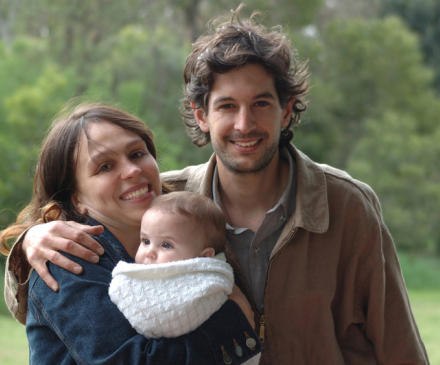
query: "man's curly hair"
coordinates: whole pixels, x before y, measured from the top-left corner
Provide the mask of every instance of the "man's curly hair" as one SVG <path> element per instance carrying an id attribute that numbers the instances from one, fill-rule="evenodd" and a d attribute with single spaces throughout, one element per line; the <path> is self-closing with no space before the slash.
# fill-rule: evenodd
<path id="1" fill-rule="evenodd" d="M 210 22 L 207 35 L 202 36 L 193 44 L 191 52 L 186 61 L 183 73 L 185 85 L 184 94 L 180 111 L 186 126 L 187 132 L 194 144 L 200 147 L 207 145 L 210 141 L 210 134 L 202 131 L 198 126 L 194 117 L 192 103 L 197 108 L 202 108 L 208 114 L 208 102 L 214 79 L 214 73 L 225 73 L 233 69 L 242 67 L 248 64 L 259 64 L 274 76 L 275 86 L 281 106 L 282 106 L 294 99 L 292 114 L 289 124 L 281 133 L 279 148 L 283 147 L 292 140 L 294 134 L 291 127 L 299 123 L 301 114 L 306 110 L 306 103 L 304 98 L 308 91 L 308 72 L 306 63 L 300 62 L 296 57 L 296 51 L 282 32 L 281 25 L 268 30 L 254 20 L 262 14 L 255 12 L 247 19 L 241 19 L 239 15 L 242 4 L 234 12 L 230 21 L 219 23 L 218 19 Z"/>

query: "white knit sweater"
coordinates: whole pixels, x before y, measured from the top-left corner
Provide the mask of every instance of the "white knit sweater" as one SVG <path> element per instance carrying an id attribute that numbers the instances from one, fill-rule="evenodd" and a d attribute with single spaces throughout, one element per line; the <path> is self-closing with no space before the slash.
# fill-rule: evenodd
<path id="1" fill-rule="evenodd" d="M 169 337 L 177 337 L 196 329 L 224 304 L 232 290 L 234 279 L 231 266 L 223 260 L 208 258 L 197 258 L 161 264 L 154 264 L 148 265 L 119 262 L 112 272 L 113 278 L 110 284 L 109 293 L 111 299 L 130 322 L 137 332 L 148 338 Z"/>

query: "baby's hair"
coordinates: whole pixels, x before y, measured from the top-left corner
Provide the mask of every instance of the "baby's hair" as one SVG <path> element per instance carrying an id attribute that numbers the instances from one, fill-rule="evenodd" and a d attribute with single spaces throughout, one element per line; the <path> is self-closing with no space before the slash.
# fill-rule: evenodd
<path id="1" fill-rule="evenodd" d="M 150 205 L 149 210 L 158 210 L 163 213 L 168 214 L 179 214 L 188 218 L 198 226 L 197 229 L 201 230 L 205 237 L 205 247 L 210 247 L 214 248 L 216 254 L 224 251 L 226 242 L 226 222 L 222 211 L 212 200 L 200 194 L 189 192 L 172 192 L 160 196 L 153 200 L 152 204 Z"/>

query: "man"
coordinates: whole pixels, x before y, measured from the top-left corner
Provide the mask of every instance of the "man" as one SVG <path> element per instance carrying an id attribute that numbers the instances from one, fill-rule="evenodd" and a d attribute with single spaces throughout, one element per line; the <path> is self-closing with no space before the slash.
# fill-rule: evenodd
<path id="1" fill-rule="evenodd" d="M 185 65 L 184 74 L 186 88 L 182 111 L 189 135 L 198 147 L 212 142 L 215 152 L 209 163 L 163 174 L 164 181 L 175 183 L 178 190 L 188 190 L 209 196 L 222 208 L 227 220 L 229 245 L 225 253 L 236 274 L 236 284 L 246 293 L 254 308 L 257 326 L 264 347 L 260 364 L 427 364 L 428 359 L 414 319 L 392 239 L 382 219 L 379 201 L 371 189 L 342 171 L 315 163 L 289 143 L 294 135 L 290 129 L 305 109 L 304 97 L 307 91 L 306 69 L 293 58 L 294 52 L 282 33 L 267 30 L 250 19 L 240 20 L 238 8 L 231 21 L 221 24 L 195 43 Z M 75 238 L 70 227 L 56 228 L 60 237 Z M 84 248 L 75 246 L 68 252 L 87 257 Z M 96 245 L 85 239 L 75 239 L 96 252 Z M 55 255 L 54 260 L 72 270 L 67 263 Z M 27 241 L 39 236 L 30 230 Z M 52 248 L 60 249 L 60 244 L 53 243 Z"/>

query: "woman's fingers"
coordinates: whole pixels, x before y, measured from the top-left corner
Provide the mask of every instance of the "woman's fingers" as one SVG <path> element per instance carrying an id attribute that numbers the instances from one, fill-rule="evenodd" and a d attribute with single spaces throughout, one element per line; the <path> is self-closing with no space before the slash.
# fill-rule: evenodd
<path id="1" fill-rule="evenodd" d="M 57 291 L 59 290 L 59 286 L 57 281 L 52 277 L 48 270 L 48 268 L 45 261 L 39 260 L 41 261 L 35 262 L 34 261 L 33 266 L 41 278 L 52 290 Z"/>
<path id="2" fill-rule="evenodd" d="M 104 250 L 100 244 L 94 239 L 89 235 L 93 235 L 97 236 L 103 233 L 104 229 L 103 226 L 92 226 L 84 225 L 74 222 L 70 221 L 65 224 L 72 229 L 70 238 L 67 236 L 67 232 L 65 238 L 67 238 L 74 242 L 78 243 L 84 247 L 99 255 L 103 255 Z"/>
<path id="3" fill-rule="evenodd" d="M 70 254 L 84 259 L 91 262 L 96 262 L 100 259 L 95 256 L 105 253 L 102 246 L 94 239 L 89 235 L 100 235 L 103 231 L 103 226 L 91 226 L 83 225 L 72 221 L 66 222 L 58 221 L 49 223 L 50 224 L 54 223 L 52 226 L 48 227 L 47 233 L 54 239 L 63 238 L 63 241 L 55 242 L 60 246 L 56 247 L 58 251 L 63 251 Z"/>
<path id="4" fill-rule="evenodd" d="M 88 234 L 99 235 L 103 230 L 102 226 L 93 227 L 89 226 L 84 226 L 75 222 L 69 222 L 57 221 L 44 224 L 36 225 L 29 230 L 23 240 L 23 248 L 27 255 L 32 254 L 34 258 L 43 258 L 48 261 L 54 262 L 54 259 L 59 259 L 57 251 L 62 251 L 90 262 L 95 263 L 99 261 L 98 255 L 103 254 L 104 251 L 101 245 Z M 35 249 L 30 251 L 31 246 Z"/>
<path id="5" fill-rule="evenodd" d="M 58 290 L 58 284 L 49 272 L 46 263 L 48 261 L 69 271 L 78 274 L 82 272 L 82 267 L 59 252 L 61 251 L 96 264 L 99 260 L 99 255 L 105 252 L 99 243 L 89 236 L 89 234 L 97 235 L 101 234 L 103 230 L 103 226 L 86 226 L 73 222 L 56 221 L 45 224 L 36 225 L 29 230 L 23 240 L 23 249 L 31 266 L 35 269 L 46 284 L 54 290 Z"/>

